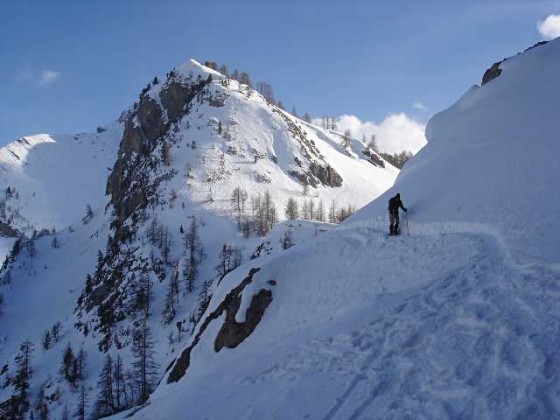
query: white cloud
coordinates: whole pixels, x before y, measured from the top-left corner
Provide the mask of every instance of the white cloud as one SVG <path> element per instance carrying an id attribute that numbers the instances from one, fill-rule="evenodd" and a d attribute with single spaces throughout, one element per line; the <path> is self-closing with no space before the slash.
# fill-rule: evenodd
<path id="1" fill-rule="evenodd" d="M 537 25 L 538 30 L 545 40 L 549 40 L 560 36 L 560 14 L 556 15 L 552 14 L 542 21 L 539 21 Z"/>
<path id="2" fill-rule="evenodd" d="M 49 85 L 55 83 L 60 77 L 61 73 L 57 71 L 49 70 L 44 70 L 41 75 L 40 79 L 39 80 L 39 84 L 44 85 Z"/>
<path id="3" fill-rule="evenodd" d="M 419 101 L 417 101 L 412 104 L 412 108 L 419 111 L 423 112 L 427 112 L 428 111 L 428 107 L 426 105 Z"/>
<path id="4" fill-rule="evenodd" d="M 28 69 L 20 71 L 16 76 L 16 81 L 20 83 L 29 83 L 36 84 L 42 86 L 52 85 L 60 79 L 61 73 L 57 71 L 51 70 L 44 70 L 39 74 Z"/>
<path id="5" fill-rule="evenodd" d="M 427 143 L 424 135 L 425 129 L 425 125 L 417 122 L 410 118 L 404 113 L 390 114 L 379 124 L 367 121 L 362 121 L 357 117 L 353 115 L 343 115 L 338 118 L 338 131 L 342 132 L 349 128 L 354 138 L 362 138 L 364 135 L 368 141 L 373 134 L 376 136 L 379 148 L 382 152 L 395 153 L 407 150 L 416 153 Z"/>

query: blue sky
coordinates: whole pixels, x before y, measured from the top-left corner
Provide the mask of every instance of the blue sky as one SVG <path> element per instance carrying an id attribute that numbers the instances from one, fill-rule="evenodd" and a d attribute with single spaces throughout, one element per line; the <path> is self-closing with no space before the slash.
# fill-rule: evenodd
<path id="1" fill-rule="evenodd" d="M 2 2 L 0 22 L 0 145 L 26 134 L 93 131 L 96 126 L 113 120 L 135 101 L 141 89 L 156 75 L 162 75 L 175 65 L 192 57 L 201 60 L 209 59 L 248 71 L 254 81 L 263 80 L 272 84 L 276 95 L 290 109 L 294 104 L 300 113 L 307 111 L 313 116 L 351 114 L 363 121 L 381 122 L 389 113 L 403 113 L 420 122 L 425 122 L 429 115 L 451 105 L 471 84 L 479 82 L 484 70 L 495 61 L 518 52 L 543 38 L 537 30 L 537 21 L 560 11 L 560 1 L 539 0 L 407 1 L 402 0 L 384 1 L 292 1 L 210 1 L 43 1 L 7 0 Z"/>

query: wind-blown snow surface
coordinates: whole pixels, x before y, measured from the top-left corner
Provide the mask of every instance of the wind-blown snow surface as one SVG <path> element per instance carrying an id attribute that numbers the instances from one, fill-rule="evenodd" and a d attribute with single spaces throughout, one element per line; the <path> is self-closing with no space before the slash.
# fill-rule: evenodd
<path id="1" fill-rule="evenodd" d="M 133 418 L 276 418 L 344 419 L 373 418 L 551 418 L 560 417 L 560 251 L 558 247 L 560 199 L 556 191 L 560 168 L 560 128 L 556 104 L 560 88 L 560 41 L 554 41 L 507 60 L 502 66 L 503 74 L 483 87 L 472 87 L 455 105 L 434 117 L 428 125 L 428 146 L 406 165 L 393 188 L 342 225 L 320 236 L 318 240 L 240 267 L 221 282 L 206 313 L 207 317 L 254 266 L 260 269 L 242 295 L 245 303 L 261 288 L 272 290 L 272 302 L 254 331 L 239 347 L 214 352 L 214 342 L 224 317 L 211 321 L 190 354 L 190 366 L 176 383 L 164 379 L 145 407 L 135 412 Z M 400 190 L 410 215 L 410 236 L 388 238 L 386 212 L 387 198 Z"/>

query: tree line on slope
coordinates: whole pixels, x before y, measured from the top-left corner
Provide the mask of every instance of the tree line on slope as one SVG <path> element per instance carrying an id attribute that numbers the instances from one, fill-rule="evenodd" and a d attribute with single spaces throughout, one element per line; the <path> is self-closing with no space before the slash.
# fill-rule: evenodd
<path id="1" fill-rule="evenodd" d="M 205 66 L 221 73 L 227 78 L 237 81 L 242 84 L 246 85 L 250 88 L 254 88 L 259 93 L 263 96 L 268 103 L 274 105 L 283 110 L 286 110 L 285 106 L 282 101 L 276 99 L 272 85 L 264 81 L 257 82 L 254 87 L 249 74 L 245 71 L 240 71 L 235 68 L 231 75 L 227 64 L 223 64 L 219 66 L 216 62 L 208 60 L 204 62 Z M 311 123 L 311 116 L 306 111 L 301 117 L 297 112 L 296 108 L 292 106 L 291 114 L 298 118 L 301 118 L 305 121 Z"/>

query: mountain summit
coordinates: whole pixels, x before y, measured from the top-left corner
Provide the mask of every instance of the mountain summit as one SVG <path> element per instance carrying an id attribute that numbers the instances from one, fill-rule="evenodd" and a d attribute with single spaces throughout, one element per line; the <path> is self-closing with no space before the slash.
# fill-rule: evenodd
<path id="1" fill-rule="evenodd" d="M 8 416 L 30 412 L 30 404 L 61 418 L 66 410 L 104 416 L 144 403 L 167 367 L 192 335 L 217 288 L 227 274 L 244 263 L 266 259 L 319 237 L 391 186 L 399 172 L 362 141 L 308 124 L 274 105 L 249 86 L 191 60 L 150 83 L 140 94 L 137 102 L 113 124 L 99 127 L 96 134 L 26 136 L 0 150 L 1 191 L 0 216 L 4 263 L 0 275 L 2 303 L 0 356 L 1 366 L 0 414 Z M 21 371 L 21 359 L 32 360 L 33 373 Z M 268 294 L 260 296 L 265 306 Z M 106 394 L 113 384 L 117 391 Z"/>

